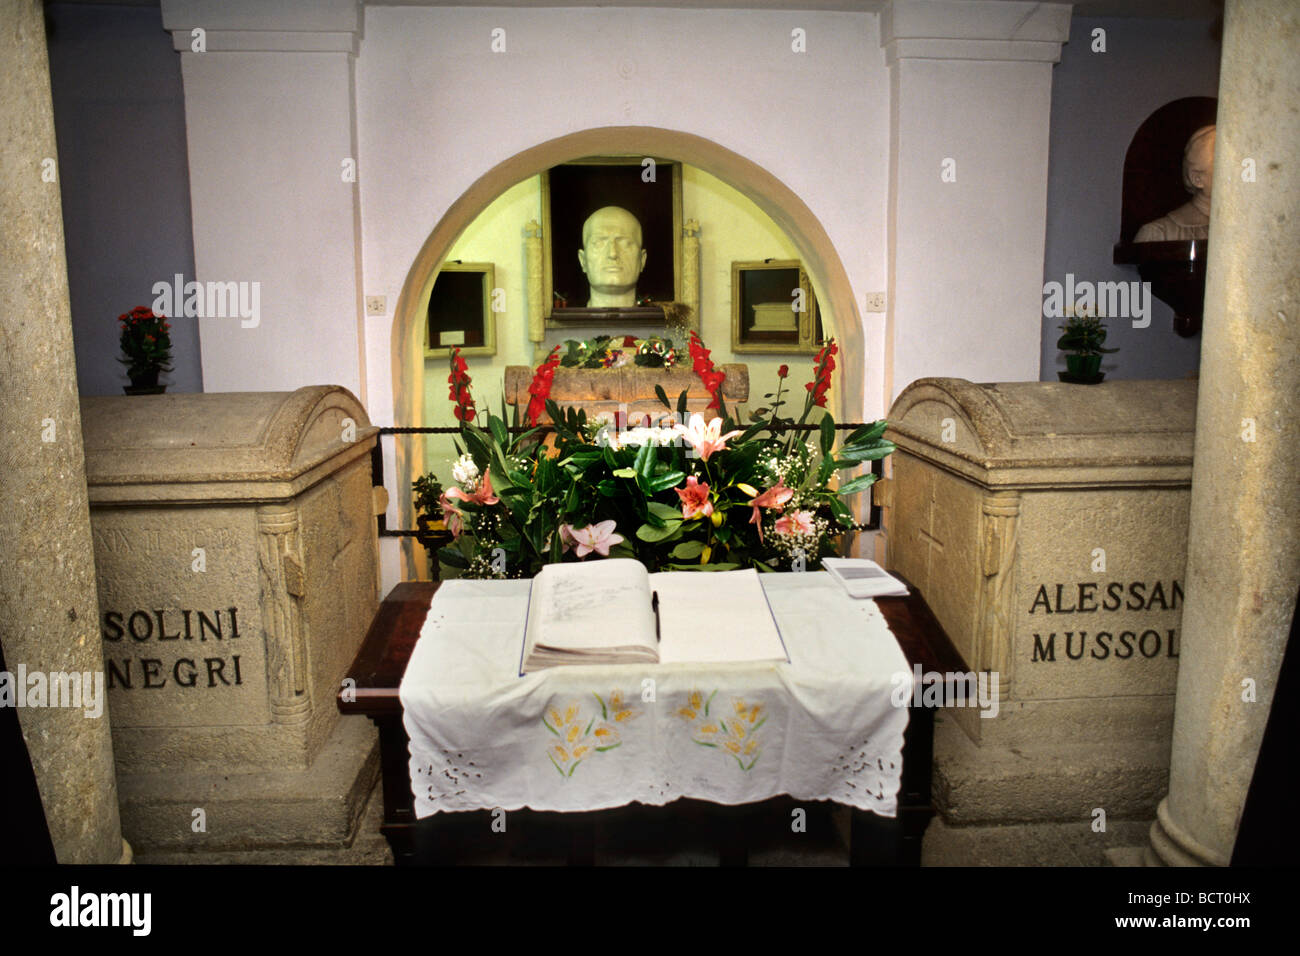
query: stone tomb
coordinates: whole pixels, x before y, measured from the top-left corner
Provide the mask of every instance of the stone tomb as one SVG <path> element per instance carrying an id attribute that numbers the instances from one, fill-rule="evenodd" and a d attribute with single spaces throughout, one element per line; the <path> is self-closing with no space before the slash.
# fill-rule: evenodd
<path id="1" fill-rule="evenodd" d="M 972 669 L 998 674 L 999 713 L 983 719 L 975 707 L 944 710 L 935 732 L 935 796 L 950 823 L 1075 819 L 1090 824 L 1095 807 L 1112 816 L 1150 818 L 1167 784 L 1186 557 L 1196 385 L 1187 381 L 1119 381 L 1090 386 L 1050 383 L 975 384 L 959 379 L 920 379 L 902 392 L 890 412 L 893 479 L 882 493 L 888 564 L 915 583 Z"/>
<path id="2" fill-rule="evenodd" d="M 634 424 L 642 416 L 648 414 L 655 420 L 669 412 L 655 394 L 655 385 L 662 386 L 675 412 L 678 396 L 683 389 L 688 390 L 688 414 L 698 412 L 710 419 L 714 413 L 705 412 L 710 399 L 702 381 L 688 366 L 679 365 L 671 369 L 639 367 L 629 364 L 615 369 L 585 369 L 560 367 L 555 370 L 550 396 L 558 405 L 585 409 L 589 419 L 601 413 L 615 414 L 625 407 Z M 730 407 L 747 400 L 749 391 L 748 367 L 744 364 L 725 364 L 717 367 L 725 376 L 722 388 L 723 397 Z M 505 377 L 505 397 L 508 404 L 526 408 L 530 398 L 528 390 L 536 370 L 522 366 L 507 366 Z M 544 414 L 541 421 L 550 422 Z"/>
<path id="3" fill-rule="evenodd" d="M 375 506 L 370 454 L 378 435 L 356 398 L 341 386 L 317 386 L 286 393 L 233 393 L 83 398 L 82 416 L 108 700 L 125 835 L 136 848 L 217 849 L 286 845 L 347 844 L 377 772 L 376 740 L 367 721 L 339 719 L 334 697 L 376 610 L 379 592 Z"/>

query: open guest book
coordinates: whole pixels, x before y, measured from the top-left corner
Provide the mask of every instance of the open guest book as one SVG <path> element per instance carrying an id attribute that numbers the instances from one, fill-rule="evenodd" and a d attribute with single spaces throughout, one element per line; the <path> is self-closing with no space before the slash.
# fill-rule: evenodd
<path id="1" fill-rule="evenodd" d="M 521 660 L 521 675 L 556 665 L 583 664 L 788 661 L 789 657 L 756 571 L 690 572 L 651 572 L 634 559 L 606 559 L 587 563 L 546 564 L 532 581 Z"/>

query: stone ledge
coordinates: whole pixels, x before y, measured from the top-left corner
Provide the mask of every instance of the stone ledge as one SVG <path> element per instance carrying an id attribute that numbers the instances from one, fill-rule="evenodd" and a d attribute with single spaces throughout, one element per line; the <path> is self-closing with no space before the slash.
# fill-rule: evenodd
<path id="1" fill-rule="evenodd" d="M 137 851 L 162 850 L 193 852 L 301 847 L 341 847 L 350 845 L 356 834 L 360 814 L 380 772 L 377 733 L 368 720 L 345 718 L 340 719 L 313 764 L 307 770 L 234 774 L 121 774 L 118 780 L 124 834 Z M 192 810 L 205 809 L 207 832 L 192 833 Z"/>
<path id="2" fill-rule="evenodd" d="M 1152 819 L 1158 802 L 1169 787 L 1169 743 L 1117 742 L 1112 736 L 1095 743 L 1067 743 L 1056 741 L 1041 745 L 1026 744 L 1018 747 L 975 746 L 960 728 L 949 723 L 935 728 L 934 798 L 938 808 L 950 824 L 966 825 L 1023 822 L 1059 822 L 1090 827 L 1094 808 L 1104 808 L 1108 819 Z"/>

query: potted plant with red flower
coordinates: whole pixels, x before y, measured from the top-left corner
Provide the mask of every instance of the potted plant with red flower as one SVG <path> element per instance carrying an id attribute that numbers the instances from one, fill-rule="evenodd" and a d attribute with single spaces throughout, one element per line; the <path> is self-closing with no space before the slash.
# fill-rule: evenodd
<path id="1" fill-rule="evenodd" d="M 131 384 L 123 387 L 127 395 L 155 394 L 164 393 L 166 386 L 158 383 L 159 373 L 171 371 L 171 353 L 170 326 L 166 316 L 158 316 L 149 308 L 139 306 L 119 316 L 121 357 L 119 361 L 126 365 Z"/>

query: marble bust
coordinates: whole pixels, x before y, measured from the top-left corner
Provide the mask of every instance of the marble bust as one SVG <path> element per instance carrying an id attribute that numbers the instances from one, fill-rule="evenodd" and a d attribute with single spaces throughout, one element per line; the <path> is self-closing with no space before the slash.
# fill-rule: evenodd
<path id="1" fill-rule="evenodd" d="M 636 305 L 636 284 L 645 265 L 647 254 L 642 247 L 642 230 L 638 219 L 627 210 L 616 206 L 606 206 L 593 212 L 584 223 L 582 231 L 583 248 L 578 251 L 579 262 L 591 288 L 587 307 L 631 307 Z"/>
<path id="2" fill-rule="evenodd" d="M 1199 239 L 1208 239 L 1215 141 L 1215 125 L 1209 125 L 1196 130 L 1189 139 L 1184 150 L 1182 169 L 1184 187 L 1193 195 L 1191 200 L 1162 217 L 1142 226 L 1134 238 L 1136 243 Z"/>

